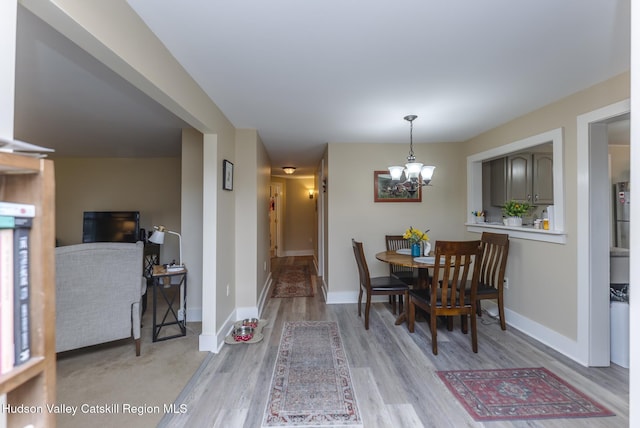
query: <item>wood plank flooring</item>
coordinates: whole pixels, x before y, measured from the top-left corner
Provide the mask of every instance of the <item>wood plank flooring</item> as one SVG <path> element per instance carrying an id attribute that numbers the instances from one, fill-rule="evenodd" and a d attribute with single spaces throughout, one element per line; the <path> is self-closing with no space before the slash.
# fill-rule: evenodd
<path id="1" fill-rule="evenodd" d="M 210 354 L 177 399 L 176 404 L 186 406 L 186 413 L 165 415 L 159 427 L 240 427 L 253 428 L 261 426 L 284 322 L 299 320 L 332 320 L 338 323 L 351 370 L 357 401 L 365 428 L 374 427 L 538 427 L 560 428 L 575 427 L 628 427 L 629 404 L 628 370 L 615 365 L 605 368 L 585 368 L 508 326 L 506 333 L 501 330 L 498 322 L 485 315 L 478 322 L 479 354 L 471 352 L 470 336 L 461 334 L 458 323 L 451 333 L 440 325 L 438 332 L 439 355 L 432 355 L 430 334 L 425 320 L 416 323 L 416 333 L 410 334 L 405 325 L 394 326 L 395 317 L 387 303 L 372 304 L 369 332 L 364 329 L 364 320 L 357 315 L 357 304 L 325 305 L 318 278 L 314 277 L 315 297 L 279 299 L 269 299 L 261 317 L 272 321 L 263 331 L 265 338 L 259 344 L 225 345 L 219 354 Z M 488 369 L 516 367 L 545 367 L 615 413 L 614 417 L 541 420 L 478 423 L 473 420 L 437 377 L 436 370 Z M 311 257 L 274 259 L 275 267 L 281 263 L 308 262 L 314 273 Z"/>

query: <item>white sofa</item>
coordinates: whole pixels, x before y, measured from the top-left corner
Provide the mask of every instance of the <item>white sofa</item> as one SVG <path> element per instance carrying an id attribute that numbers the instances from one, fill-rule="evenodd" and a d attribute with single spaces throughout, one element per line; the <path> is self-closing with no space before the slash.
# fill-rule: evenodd
<path id="1" fill-rule="evenodd" d="M 56 353 L 130 337 L 134 338 L 136 350 L 136 356 L 140 356 L 141 296 L 146 292 L 146 280 L 143 276 L 143 242 L 131 243 L 88 243 L 59 247 L 55 249 L 56 263 Z"/>

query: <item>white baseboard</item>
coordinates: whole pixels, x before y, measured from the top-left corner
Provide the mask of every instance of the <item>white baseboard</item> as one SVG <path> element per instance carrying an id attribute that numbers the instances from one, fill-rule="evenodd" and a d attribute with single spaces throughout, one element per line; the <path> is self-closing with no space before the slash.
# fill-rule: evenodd
<path id="1" fill-rule="evenodd" d="M 258 301 L 258 314 L 262 314 L 266 303 L 267 298 L 270 294 L 271 287 L 273 282 L 272 274 L 270 272 L 265 282 L 265 286 L 264 286 L 261 294 Z M 256 316 L 256 318 L 261 318 L 258 316 Z"/>
<path id="2" fill-rule="evenodd" d="M 505 320 L 509 327 L 515 328 L 530 337 L 553 349 L 571 359 L 584 366 L 588 366 L 588 362 L 583 360 L 580 353 L 577 341 L 571 339 L 558 333 L 507 308 L 505 308 Z M 489 313 L 493 312 L 498 313 L 498 309 L 497 304 L 490 300 L 482 300 L 482 306 Z"/>
<path id="3" fill-rule="evenodd" d="M 199 351 L 203 351 L 207 352 L 218 353 L 219 351 L 219 347 L 217 339 L 217 335 L 200 334 L 199 339 Z"/>
<path id="4" fill-rule="evenodd" d="M 561 334 L 506 308 L 505 309 L 505 317 L 509 324 L 511 326 L 545 345 L 550 347 L 571 359 L 584 366 L 588 366 L 588 362 L 583 360 L 580 356 L 580 352 L 577 341 L 571 339 Z"/>
<path id="5" fill-rule="evenodd" d="M 201 334 L 200 343 L 200 351 L 207 350 L 217 354 L 225 343 L 224 340 L 231 332 L 236 321 L 248 318 L 260 318 L 260 314 L 262 313 L 272 283 L 272 277 L 270 273 L 267 280 L 260 297 L 260 302 L 258 306 L 246 307 L 237 307 L 229 316 L 225 321 L 222 327 L 218 330 L 218 334 L 216 335 L 215 344 L 210 343 L 214 341 L 209 337 L 205 340 Z M 211 347 L 209 349 L 204 349 L 203 346 Z M 215 347 L 215 351 L 211 350 Z"/>
<path id="6" fill-rule="evenodd" d="M 359 291 L 349 291 L 347 292 L 330 292 L 326 293 L 326 304 L 357 304 Z M 388 302 L 388 296 L 373 296 L 371 301 L 374 303 L 381 303 Z M 363 302 L 365 301 L 365 297 L 363 294 Z"/>

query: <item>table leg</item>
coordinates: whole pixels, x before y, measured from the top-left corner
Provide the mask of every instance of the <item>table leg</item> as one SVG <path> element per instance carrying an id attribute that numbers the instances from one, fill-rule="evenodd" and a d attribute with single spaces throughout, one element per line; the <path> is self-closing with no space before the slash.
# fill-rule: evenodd
<path id="1" fill-rule="evenodd" d="M 425 289 L 429 288 L 430 284 L 429 269 L 427 268 L 419 268 L 418 271 L 418 281 L 417 288 L 421 289 Z"/>

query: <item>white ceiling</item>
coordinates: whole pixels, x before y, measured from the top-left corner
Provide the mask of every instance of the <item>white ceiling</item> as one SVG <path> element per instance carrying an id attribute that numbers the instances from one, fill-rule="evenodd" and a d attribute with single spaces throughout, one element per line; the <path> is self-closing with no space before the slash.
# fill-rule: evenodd
<path id="1" fill-rule="evenodd" d="M 241 2 L 204 0 L 127 0 L 132 7 L 227 116 L 236 128 L 257 128 L 276 169 L 288 163 L 304 170 L 316 166 L 327 142 L 379 142 L 408 143 L 409 127 L 402 117 L 415 113 L 414 138 L 416 143 L 461 141 L 630 69 L 630 1 L 540 0 L 536 1 L 476 0 L 437 1 L 433 0 L 340 0 L 245 0 Z M 179 154 L 180 127 L 188 126 L 24 10 L 19 10 L 16 106 L 16 138 L 57 149 L 57 155 L 139 156 Z"/>

